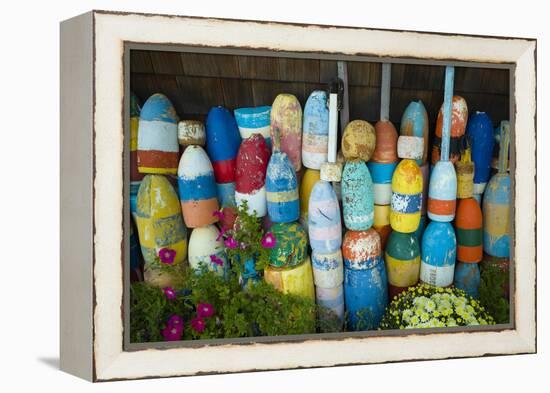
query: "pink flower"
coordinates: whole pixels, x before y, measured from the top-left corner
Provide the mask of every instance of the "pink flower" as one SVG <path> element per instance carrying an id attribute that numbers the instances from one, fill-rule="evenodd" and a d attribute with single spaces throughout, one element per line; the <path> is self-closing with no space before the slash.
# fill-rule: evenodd
<path id="1" fill-rule="evenodd" d="M 263 237 L 261 241 L 262 246 L 265 248 L 272 248 L 276 246 L 277 240 L 275 236 L 272 232 L 267 232 Z"/>
<path id="2" fill-rule="evenodd" d="M 168 326 L 160 331 L 166 342 L 167 341 L 177 341 L 181 340 L 181 337 L 183 332 L 183 328 L 181 327 L 177 327 L 173 326 L 173 327 Z"/>
<path id="3" fill-rule="evenodd" d="M 234 249 L 238 247 L 238 243 L 233 237 L 229 236 L 224 242 L 225 246 L 231 249 Z"/>
<path id="4" fill-rule="evenodd" d="M 210 258 L 211 262 L 219 266 L 223 266 L 224 262 L 222 259 L 217 256 L 213 254 L 209 256 L 211 257 Z"/>
<path id="5" fill-rule="evenodd" d="M 221 228 L 219 233 L 216 239 L 216 241 L 219 241 L 223 236 L 226 232 L 226 229 L 223 225 L 222 228 Z"/>
<path id="6" fill-rule="evenodd" d="M 205 322 L 203 318 L 199 316 L 197 316 L 191 320 L 191 326 L 196 332 L 201 333 L 205 330 L 206 326 Z"/>
<path id="7" fill-rule="evenodd" d="M 206 318 L 211 317 L 214 313 L 214 308 L 211 304 L 207 303 L 199 303 L 197 306 L 197 313 L 198 317 L 202 318 Z"/>
<path id="8" fill-rule="evenodd" d="M 223 211 L 219 210 L 220 211 L 215 211 L 211 214 L 216 217 L 221 221 L 223 221 L 225 217 Z"/>
<path id="9" fill-rule="evenodd" d="M 182 329 L 183 330 L 184 323 L 182 317 L 178 315 L 174 314 L 168 319 L 167 324 L 168 327 L 177 327 Z"/>
<path id="10" fill-rule="evenodd" d="M 172 300 L 176 298 L 176 294 L 173 288 L 169 287 L 165 287 L 167 288 L 163 288 L 163 290 L 166 296 L 169 300 Z"/>
<path id="11" fill-rule="evenodd" d="M 169 264 L 171 265 L 173 263 L 176 256 L 176 251 L 172 249 L 168 248 L 163 248 L 159 250 L 158 255 L 162 263 Z"/>

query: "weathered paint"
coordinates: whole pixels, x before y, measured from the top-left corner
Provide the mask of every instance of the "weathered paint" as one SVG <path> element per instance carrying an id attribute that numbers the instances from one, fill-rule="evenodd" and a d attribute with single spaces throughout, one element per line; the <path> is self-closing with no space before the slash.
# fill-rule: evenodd
<path id="1" fill-rule="evenodd" d="M 287 294 L 291 294 L 311 300 L 315 300 L 315 291 L 313 281 L 313 273 L 309 256 L 300 265 L 289 268 L 280 268 L 268 266 L 264 269 L 264 280 L 272 285 L 278 290 Z"/>
<path id="2" fill-rule="evenodd" d="M 481 262 L 483 255 L 483 243 L 482 228 L 483 224 L 481 208 L 476 200 L 472 198 L 459 200 L 456 215 L 455 224 L 457 243 L 457 260 L 461 262 L 474 263 Z"/>
<path id="3" fill-rule="evenodd" d="M 275 99 L 272 105 L 270 123 L 270 133 L 273 145 L 277 148 L 286 153 L 296 172 L 300 170 L 302 166 L 301 149 L 302 151 L 302 108 L 297 98 L 291 94 L 279 94 Z"/>
<path id="4" fill-rule="evenodd" d="M 376 144 L 376 133 L 374 127 L 366 121 L 362 120 L 354 120 L 345 127 L 341 142 L 342 152 L 346 160 L 350 160 L 359 159 L 367 162 L 372 156 L 374 152 Z"/>
<path id="5" fill-rule="evenodd" d="M 391 184 L 394 171 L 398 164 L 398 162 L 388 163 L 381 163 L 370 161 L 367 164 L 373 181 L 374 189 L 374 203 L 380 205 L 388 205 L 391 203 L 392 189 Z"/>
<path id="6" fill-rule="evenodd" d="M 182 263 L 187 258 L 187 231 L 182 218 L 180 205 L 177 194 L 168 180 L 163 175 L 148 175 L 144 177 L 138 192 L 136 212 L 134 217 L 138 232 L 143 257 L 146 265 L 153 263 L 160 249 L 169 248 L 176 251 L 174 264 Z"/>
<path id="7" fill-rule="evenodd" d="M 333 288 L 339 286 L 343 283 L 343 259 L 341 250 L 339 249 L 332 253 L 321 254 L 313 250 L 311 257 L 314 278 L 314 282 L 317 287 L 328 288 Z"/>
<path id="8" fill-rule="evenodd" d="M 389 295 L 391 299 L 409 287 L 417 284 L 419 279 L 420 271 L 420 245 L 415 235 L 413 234 L 402 233 L 394 231 L 389 237 L 385 254 L 385 260 L 389 286 Z"/>
<path id="9" fill-rule="evenodd" d="M 266 189 L 267 209 L 271 222 L 292 222 L 298 220 L 300 215 L 298 186 L 296 173 L 286 153 L 279 151 L 274 151 L 269 161 L 266 174 Z"/>
<path id="10" fill-rule="evenodd" d="M 476 299 L 479 298 L 480 272 L 479 264 L 458 262 L 456 264 L 454 275 L 454 286 L 459 289 L 463 290 L 469 295 Z"/>
<path id="11" fill-rule="evenodd" d="M 490 178 L 491 160 L 495 142 L 494 138 L 492 121 L 487 113 L 477 111 L 470 116 L 465 134 L 470 138 L 471 144 L 471 154 L 474 165 L 474 193 L 479 195 L 483 194 L 486 185 Z"/>
<path id="12" fill-rule="evenodd" d="M 450 134 L 450 153 L 449 160 L 454 163 L 460 158 L 460 139 L 464 136 L 468 119 L 468 108 L 465 99 L 456 95 L 452 99 L 452 116 Z M 435 165 L 440 160 L 442 139 L 443 117 L 443 103 L 437 117 L 435 136 L 432 153 L 431 165 Z"/>
<path id="13" fill-rule="evenodd" d="M 131 92 L 130 101 L 130 180 L 131 184 L 137 182 L 139 188 L 139 183 L 143 178 L 145 174 L 140 173 L 138 169 L 137 159 L 138 141 L 139 120 L 140 114 L 141 109 L 139 99 L 133 92 Z"/>
<path id="14" fill-rule="evenodd" d="M 236 192 L 236 185 L 235 181 L 230 183 L 216 183 L 217 193 L 219 205 L 222 207 L 236 207 L 236 200 L 235 196 Z"/>
<path id="15" fill-rule="evenodd" d="M 233 116 L 226 108 L 219 106 L 210 109 L 206 119 L 206 149 L 213 166 L 215 178 L 217 183 L 229 183 L 235 181 L 236 159 L 241 140 L 237 125 Z"/>
<path id="16" fill-rule="evenodd" d="M 192 230 L 189 240 L 188 253 L 188 260 L 191 268 L 199 271 L 205 268 L 216 273 L 217 275 L 224 276 L 228 270 L 228 263 L 223 243 L 223 239 L 219 236 L 219 231 L 215 225 L 207 225 L 207 226 L 196 228 Z M 211 257 L 216 257 L 224 263 L 221 266 L 213 261 Z"/>
<path id="17" fill-rule="evenodd" d="M 143 173 L 162 174 L 176 174 L 178 166 L 179 152 L 177 123 L 179 119 L 172 104 L 166 96 L 162 94 L 157 93 L 150 96 L 144 104 L 140 113 L 138 134 L 137 139 L 137 163 L 139 172 Z"/>
<path id="18" fill-rule="evenodd" d="M 313 250 L 321 254 L 330 253 L 340 250 L 342 242 L 342 229 L 339 202 L 331 183 L 321 180 L 317 181 L 311 192 L 309 201 L 308 228 L 310 243 Z"/>
<path id="19" fill-rule="evenodd" d="M 310 95 L 304 107 L 303 119 L 302 162 L 305 167 L 308 168 L 319 170 L 322 163 L 327 162 L 328 154 L 329 111 L 327 104 L 327 95 L 325 91 L 319 90 L 314 90 Z"/>
<path id="20" fill-rule="evenodd" d="M 250 287 L 254 285 L 261 280 L 261 276 L 260 272 L 256 268 L 256 261 L 254 258 L 250 258 L 245 261 L 244 266 L 244 270 L 239 277 L 239 281 L 244 291 L 247 291 Z"/>
<path id="21" fill-rule="evenodd" d="M 274 267 L 290 267 L 299 265 L 306 259 L 308 248 L 307 234 L 301 225 L 297 222 L 293 222 L 291 223 L 277 223 L 272 225 L 270 229 L 276 239 L 276 245 L 272 248 L 270 253 L 269 264 Z"/>
<path id="22" fill-rule="evenodd" d="M 379 325 L 388 304 L 388 289 L 387 276 L 384 261 L 380 258 L 378 262 L 366 269 L 351 269 L 345 259 L 344 282 L 345 304 L 347 312 L 348 326 L 348 330 L 369 330 L 376 329 Z"/>
<path id="23" fill-rule="evenodd" d="M 374 189 L 371 176 L 367 166 L 364 161 L 358 159 L 353 161 L 346 162 L 342 177 L 342 192 L 343 212 L 344 222 L 346 227 L 351 230 L 367 230 L 372 226 L 374 218 Z"/>
<path id="24" fill-rule="evenodd" d="M 206 142 L 206 133 L 204 125 L 201 121 L 195 120 L 183 120 L 178 123 L 178 140 L 179 144 L 183 146 L 196 145 L 205 146 Z"/>
<path id="25" fill-rule="evenodd" d="M 347 231 L 344 237 L 342 247 L 342 252 L 346 268 L 359 270 L 370 269 L 379 263 L 382 258 L 381 255 L 381 244 L 380 237 L 376 231 L 372 228 L 365 231 Z"/>
<path id="26" fill-rule="evenodd" d="M 422 159 L 424 150 L 424 140 L 422 137 L 412 136 L 407 136 L 403 135 L 399 137 L 397 147 L 398 157 L 404 159 L 410 159 L 417 160 L 417 162 Z"/>
<path id="27" fill-rule="evenodd" d="M 263 136 L 259 134 L 254 134 L 243 141 L 239 149 L 236 161 L 236 179 L 235 198 L 238 207 L 245 201 L 247 201 L 247 209 L 249 214 L 254 213 L 258 217 L 266 216 L 267 210 L 266 191 L 265 182 L 267 167 L 271 153 Z"/>
<path id="28" fill-rule="evenodd" d="M 420 280 L 425 283 L 436 286 L 443 287 L 447 287 L 453 283 L 454 273 L 456 258 L 456 239 L 454 230 L 452 226 L 449 222 L 442 222 L 432 221 L 427 225 L 422 238 L 421 257 Z"/>
<path id="29" fill-rule="evenodd" d="M 510 176 L 507 171 L 508 167 L 508 154 L 510 137 L 509 130 L 509 124 L 506 120 L 501 123 L 501 138 L 499 150 L 498 173 L 492 177 L 487 186 L 483 200 L 483 212 L 484 222 L 483 237 L 484 251 L 491 256 L 508 258 L 510 253 L 509 247 L 510 219 L 510 207 L 511 199 Z"/>
<path id="30" fill-rule="evenodd" d="M 509 257 L 510 253 L 509 248 L 510 239 L 509 237 L 510 229 L 510 205 L 511 197 L 510 178 L 508 174 L 504 173 L 498 173 L 493 176 L 487 185 L 483 199 L 483 247 L 485 252 L 490 255 L 496 257 Z"/>
<path id="31" fill-rule="evenodd" d="M 471 150 L 469 146 L 462 154 L 460 160 L 455 163 L 457 179 L 457 198 L 459 199 L 472 198 L 474 191 L 474 164 L 471 160 Z"/>
<path id="32" fill-rule="evenodd" d="M 315 185 L 320 179 L 320 172 L 321 171 L 307 168 L 303 173 L 299 189 L 300 203 L 300 222 L 307 231 L 308 229 L 308 218 L 309 204 L 310 196 Z"/>
<path id="33" fill-rule="evenodd" d="M 260 134 L 265 140 L 267 145 L 271 150 L 270 124 L 271 110 L 271 106 L 261 106 L 257 107 L 239 108 L 234 110 L 235 119 L 237 123 L 241 137 L 243 140 L 248 138 L 254 134 Z"/>
<path id="34" fill-rule="evenodd" d="M 219 209 L 219 205 L 217 197 L 217 188 L 214 176 L 212 165 L 206 153 L 203 148 L 197 145 L 193 145 L 186 148 L 179 162 L 178 175 L 178 186 L 179 196 L 181 203 L 181 208 L 186 225 L 190 228 L 196 228 L 216 222 L 217 218 L 213 213 Z"/>
<path id="35" fill-rule="evenodd" d="M 341 180 L 343 167 L 343 163 L 337 162 L 331 163 L 333 162 L 326 162 L 320 165 L 320 178 L 325 181 L 334 182 L 340 182 Z"/>
<path id="36" fill-rule="evenodd" d="M 377 232 L 380 236 L 381 240 L 381 245 L 383 251 L 386 247 L 388 238 L 392 231 L 390 223 L 390 212 L 391 210 L 390 205 L 380 205 L 374 204 L 374 220 L 373 227 Z"/>
<path id="37" fill-rule="evenodd" d="M 432 169 L 430 180 L 428 195 L 428 216 L 431 220 L 443 222 L 449 222 L 453 220 L 455 216 L 457 185 L 457 178 L 453 162 L 440 160 L 436 164 Z"/>
<path id="38" fill-rule="evenodd" d="M 420 220 L 422 201 L 423 182 L 422 173 L 419 166 L 414 160 L 404 159 L 399 163 L 394 172 L 392 179 L 392 194 L 390 218 L 390 223 L 393 230 L 404 233 L 410 233 L 415 231 L 418 227 Z"/>
<path id="39" fill-rule="evenodd" d="M 331 288 L 324 288 L 317 286 L 315 287 L 316 297 L 316 301 L 319 306 L 329 310 L 343 323 L 345 310 L 344 297 L 344 289 L 343 284 L 339 284 L 341 285 Z"/>
<path id="40" fill-rule="evenodd" d="M 397 144 L 398 134 L 393 124 L 387 120 L 379 120 L 374 127 L 375 128 L 376 142 L 375 149 L 371 159 L 372 162 L 387 164 L 392 164 L 398 162 L 397 149 Z"/>
<path id="41" fill-rule="evenodd" d="M 422 137 L 424 141 L 422 158 L 416 161 L 418 165 L 421 165 L 427 161 L 429 130 L 429 121 L 427 112 L 421 100 L 416 101 L 411 101 L 405 110 L 401 118 L 400 135 L 405 136 L 411 136 Z"/>

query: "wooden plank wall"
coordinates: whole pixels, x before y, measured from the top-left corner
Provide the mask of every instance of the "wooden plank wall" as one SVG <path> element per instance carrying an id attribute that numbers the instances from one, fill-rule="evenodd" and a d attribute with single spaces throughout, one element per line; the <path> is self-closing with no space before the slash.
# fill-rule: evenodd
<path id="1" fill-rule="evenodd" d="M 270 105 L 278 93 L 286 92 L 296 95 L 303 106 L 311 90 L 324 88 L 337 73 L 336 61 L 267 57 L 224 55 L 132 50 L 130 62 L 131 68 L 131 88 L 142 101 L 155 92 L 162 92 L 170 98 L 181 118 L 203 119 L 212 105 L 222 105 L 231 109 L 248 106 Z M 403 112 L 410 101 L 420 99 L 425 103 L 433 129 L 438 111 L 443 99 L 443 86 L 444 68 L 440 66 L 430 66 L 394 64 L 392 68 L 392 84 L 390 118 L 398 127 Z M 455 93 L 463 96 L 467 101 L 470 112 L 477 110 L 488 112 L 496 125 L 509 117 L 509 76 L 506 70 L 456 67 Z M 381 63 L 348 62 L 350 106 L 350 118 L 376 122 L 379 116 L 381 68 Z"/>

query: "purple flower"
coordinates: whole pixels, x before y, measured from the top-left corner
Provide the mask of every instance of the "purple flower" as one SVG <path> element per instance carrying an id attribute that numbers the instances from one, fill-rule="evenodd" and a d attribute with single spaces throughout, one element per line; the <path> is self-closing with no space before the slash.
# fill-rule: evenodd
<path id="1" fill-rule="evenodd" d="M 196 332 L 201 333 L 205 330 L 206 326 L 205 322 L 203 318 L 199 316 L 197 316 L 191 320 L 191 326 Z"/>
<path id="2" fill-rule="evenodd" d="M 215 211 L 211 214 L 216 217 L 221 221 L 223 221 L 225 217 L 223 211 L 220 210 L 216 211 Z"/>
<path id="3" fill-rule="evenodd" d="M 261 243 L 264 248 L 272 248 L 276 246 L 277 240 L 275 236 L 272 232 L 267 232 L 262 238 Z"/>
<path id="4" fill-rule="evenodd" d="M 214 254 L 213 253 L 210 257 L 211 262 L 219 266 L 223 266 L 224 262 L 223 260 Z"/>
<path id="5" fill-rule="evenodd" d="M 176 298 L 176 293 L 172 287 L 165 287 L 167 288 L 163 288 L 163 290 L 166 296 L 169 300 L 172 300 Z"/>
<path id="6" fill-rule="evenodd" d="M 168 326 L 160 331 L 166 342 L 167 341 L 177 341 L 181 340 L 181 338 L 183 331 L 183 327 Z"/>
<path id="7" fill-rule="evenodd" d="M 207 303 L 199 303 L 197 306 L 197 314 L 199 318 L 206 318 L 211 317 L 214 313 L 214 308 L 211 304 Z"/>
<path id="8" fill-rule="evenodd" d="M 216 238 L 216 241 L 219 241 L 223 236 L 226 232 L 226 229 L 223 225 L 218 235 Z"/>
<path id="9" fill-rule="evenodd" d="M 169 264 L 171 265 L 173 263 L 176 256 L 176 251 L 172 249 L 168 248 L 163 248 L 159 250 L 158 255 L 162 263 Z"/>
<path id="10" fill-rule="evenodd" d="M 182 317 L 178 315 L 174 314 L 168 319 L 167 324 L 168 327 L 175 327 L 180 328 L 183 330 L 184 323 Z"/>
<path id="11" fill-rule="evenodd" d="M 238 247 L 238 243 L 233 237 L 229 236 L 224 242 L 225 246 L 231 249 L 234 249 Z"/>

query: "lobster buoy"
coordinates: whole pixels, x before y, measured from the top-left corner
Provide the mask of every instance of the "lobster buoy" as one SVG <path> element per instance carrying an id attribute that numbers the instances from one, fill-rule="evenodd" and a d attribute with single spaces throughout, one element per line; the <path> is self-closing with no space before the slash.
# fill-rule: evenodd
<path id="1" fill-rule="evenodd" d="M 460 158 L 460 142 L 465 133 L 468 120 L 468 108 L 465 99 L 456 95 L 452 97 L 452 116 L 450 134 L 450 153 L 449 160 L 454 163 Z M 431 165 L 435 165 L 440 159 L 442 142 L 443 116 L 444 104 L 442 104 L 437 118 L 435 136 L 432 153 Z"/>
<path id="2" fill-rule="evenodd" d="M 456 257 L 456 248 L 457 246 L 455 233 L 452 225 L 448 222 L 431 221 L 427 226 L 422 237 L 421 256 L 420 281 L 434 286 L 443 287 L 448 287 L 453 283 Z"/>
<path id="3" fill-rule="evenodd" d="M 309 201 L 308 228 L 310 243 L 313 250 L 321 254 L 330 254 L 340 249 L 342 241 L 342 229 L 340 211 L 338 200 L 332 185 L 328 182 L 320 180 L 316 183 L 311 192 Z"/>
<path id="4" fill-rule="evenodd" d="M 212 165 L 206 153 L 203 148 L 197 145 L 187 147 L 180 160 L 178 171 L 178 187 L 182 213 L 187 227 L 194 228 L 211 224 L 217 221 L 217 217 L 213 213 L 219 210 L 219 206 L 217 196 L 217 190 Z"/>
<path id="5" fill-rule="evenodd" d="M 385 250 L 388 238 L 392 231 L 390 223 L 390 213 L 391 209 L 390 205 L 378 205 L 374 204 L 374 220 L 373 227 L 378 233 L 380 235 L 381 241 L 382 250 Z"/>
<path id="6" fill-rule="evenodd" d="M 450 222 L 455 218 L 457 186 L 457 178 L 453 162 L 440 160 L 433 168 L 431 174 L 428 195 L 428 216 L 431 220 L 443 222 Z"/>
<path id="7" fill-rule="evenodd" d="M 390 121 L 384 120 L 380 120 L 374 125 L 376 140 L 375 149 L 371 158 L 371 162 L 390 164 L 396 163 L 398 161 L 397 150 L 398 133 L 394 126 Z"/>
<path id="8" fill-rule="evenodd" d="M 344 286 L 345 302 L 348 315 L 348 325 L 351 330 L 368 330 L 377 328 L 384 314 L 388 301 L 388 289 L 386 269 L 381 254 L 381 247 L 380 238 L 377 232 L 372 228 L 366 231 L 348 231 L 344 237 L 342 248 L 342 252 L 344 260 Z"/>
<path id="9" fill-rule="evenodd" d="M 509 122 L 502 122 L 502 131 L 499 154 L 498 169 L 498 173 L 491 178 L 486 188 L 483 200 L 483 247 L 485 252 L 493 257 L 508 258 L 510 255 L 509 243 L 510 223 L 510 209 L 511 197 L 510 176 L 507 170 L 508 163 L 509 133 Z"/>
<path id="10" fill-rule="evenodd" d="M 314 278 L 314 282 L 317 287 L 328 288 L 333 288 L 342 285 L 343 281 L 343 260 L 341 250 L 339 249 L 334 252 L 325 254 L 318 253 L 314 249 L 311 256 Z"/>
<path id="11" fill-rule="evenodd" d="M 275 150 L 271 156 L 267 169 L 266 176 L 266 186 L 267 208 L 270 220 L 273 222 L 292 222 L 298 220 L 300 215 L 298 186 L 296 173 L 286 153 Z"/>
<path id="12" fill-rule="evenodd" d="M 290 294 L 310 300 L 315 301 L 315 292 L 313 280 L 313 273 L 309 255 L 301 264 L 293 267 L 279 267 L 267 266 L 264 270 L 264 280 L 272 285 L 281 292 L 286 294 Z"/>
<path id="13" fill-rule="evenodd" d="M 345 127 L 341 143 L 343 156 L 347 160 L 354 160 L 359 159 L 366 162 L 371 158 L 374 152 L 376 144 L 376 133 L 374 127 L 366 121 L 362 120 L 354 120 Z"/>
<path id="14" fill-rule="evenodd" d="M 385 260 L 389 286 L 389 295 L 391 300 L 400 293 L 409 287 L 417 284 L 419 279 L 420 271 L 420 246 L 417 237 L 413 234 L 402 233 L 394 231 L 390 235 L 385 252 Z"/>
<path id="15" fill-rule="evenodd" d="M 183 120 L 178 123 L 178 140 L 180 145 L 183 146 L 196 145 L 205 146 L 206 142 L 206 133 L 204 125 L 201 121 L 195 120 Z"/>
<path id="16" fill-rule="evenodd" d="M 279 139 L 279 144 L 278 148 L 287 155 L 296 172 L 300 171 L 302 164 L 301 149 L 302 151 L 302 108 L 297 98 L 291 94 L 279 94 L 275 99 L 271 108 L 270 129 L 270 133 L 272 141 Z"/>
<path id="17" fill-rule="evenodd" d="M 374 217 L 374 196 L 372 179 L 366 163 L 360 159 L 356 159 L 351 161 L 346 162 L 342 177 L 342 190 L 343 214 L 345 226 L 350 230 L 359 231 L 367 230 L 373 225 Z"/>
<path id="18" fill-rule="evenodd" d="M 392 191 L 392 176 L 399 162 L 389 163 L 381 163 L 369 161 L 367 165 L 371 174 L 373 183 L 374 199 L 374 203 L 378 205 L 388 205 L 391 203 Z"/>
<path id="19" fill-rule="evenodd" d="M 419 166 L 427 162 L 429 130 L 429 121 L 427 112 L 421 100 L 418 101 L 411 101 L 405 110 L 401 118 L 400 135 L 403 136 L 410 136 L 422 138 L 423 144 L 422 157 L 416 160 L 416 161 Z"/>
<path id="20" fill-rule="evenodd" d="M 327 162 L 328 154 L 329 109 L 327 103 L 327 95 L 325 91 L 319 90 L 314 90 L 310 95 L 305 105 L 303 115 L 302 163 L 307 168 L 319 170 L 322 164 Z"/>
<path id="21" fill-rule="evenodd" d="M 138 191 L 136 212 L 134 218 L 138 231 L 140 244 L 146 267 L 154 263 L 161 249 L 168 248 L 175 251 L 175 256 L 173 261 L 175 265 L 182 263 L 187 258 L 187 231 L 183 222 L 179 200 L 175 190 L 165 176 L 159 175 L 146 175 L 143 180 Z"/>
<path id="22" fill-rule="evenodd" d="M 474 298 L 479 298 L 480 274 L 479 264 L 475 263 L 469 263 L 457 262 L 456 265 L 454 275 L 454 286 L 466 292 L 466 294 Z"/>
<path id="23" fill-rule="evenodd" d="M 277 223 L 271 226 L 270 230 L 277 240 L 275 246 L 270 250 L 269 264 L 273 267 L 293 267 L 303 263 L 307 256 L 308 247 L 307 234 L 301 225 L 297 222 L 290 223 Z"/>
<path id="24" fill-rule="evenodd" d="M 457 260 L 461 262 L 472 263 L 477 263 L 481 261 L 483 257 L 482 216 L 482 212 L 480 207 L 476 200 L 472 198 L 459 200 L 457 210 L 455 224 L 457 243 Z"/>
<path id="25" fill-rule="evenodd" d="M 474 164 L 471 160 L 471 150 L 468 146 L 462 154 L 460 159 L 455 164 L 457 180 L 457 199 L 461 199 L 472 198 L 474 191 Z"/>
<path id="26" fill-rule="evenodd" d="M 171 102 L 165 95 L 157 93 L 148 98 L 141 110 L 140 114 L 137 147 L 137 163 L 139 172 L 143 173 L 162 174 L 177 174 L 179 154 L 178 133 L 177 123 L 179 119 Z"/>
<path id="27" fill-rule="evenodd" d="M 254 134 L 260 134 L 265 140 L 267 145 L 271 150 L 270 124 L 271 106 L 261 106 L 257 107 L 239 108 L 234 110 L 235 119 L 242 139 L 246 139 L 250 137 Z"/>
<path id="28" fill-rule="evenodd" d="M 254 134 L 243 141 L 239 149 L 236 161 L 236 180 L 235 197 L 237 206 L 241 206 L 246 200 L 248 213 L 253 214 L 257 217 L 261 217 L 265 216 L 267 211 L 266 192 L 265 183 L 267 167 L 270 155 L 270 151 L 263 137 L 259 134 Z"/>
<path id="29" fill-rule="evenodd" d="M 130 185 L 136 184 L 139 189 L 139 184 L 143 178 L 145 174 L 139 172 L 137 160 L 138 140 L 139 121 L 141 109 L 139 99 L 133 92 L 131 92 L 130 101 L 130 181 Z"/>
<path id="30" fill-rule="evenodd" d="M 390 224 L 393 230 L 404 233 L 410 233 L 415 231 L 419 227 L 421 212 L 423 184 L 422 173 L 417 163 L 411 159 L 403 159 L 398 165 L 392 177 L 392 195 L 390 217 Z"/>
<path id="31" fill-rule="evenodd" d="M 308 220 L 309 202 L 311 193 L 315 185 L 320 179 L 320 171 L 308 168 L 303 172 L 303 173 L 299 189 L 300 203 L 300 222 L 307 231 L 308 227 Z"/>
<path id="32" fill-rule="evenodd" d="M 467 126 L 466 133 L 471 142 L 471 154 L 474 165 L 474 189 L 473 191 L 475 195 L 482 195 L 485 189 L 486 185 L 490 178 L 491 168 L 491 161 L 494 145 L 493 123 L 489 116 L 484 112 L 476 112 L 471 115 Z"/>
<path id="33" fill-rule="evenodd" d="M 241 142 L 241 138 L 234 118 L 230 112 L 224 107 L 218 106 L 210 109 L 206 119 L 206 149 L 213 166 L 215 178 L 217 183 L 226 183 L 235 182 L 236 162 L 237 153 Z"/>
<path id="34" fill-rule="evenodd" d="M 218 276 L 225 276 L 228 270 L 228 264 L 222 239 L 220 238 L 218 229 L 213 225 L 207 225 L 207 226 L 196 228 L 192 230 L 189 240 L 188 253 L 188 260 L 191 268 L 199 272 L 205 269 L 215 272 Z"/>

